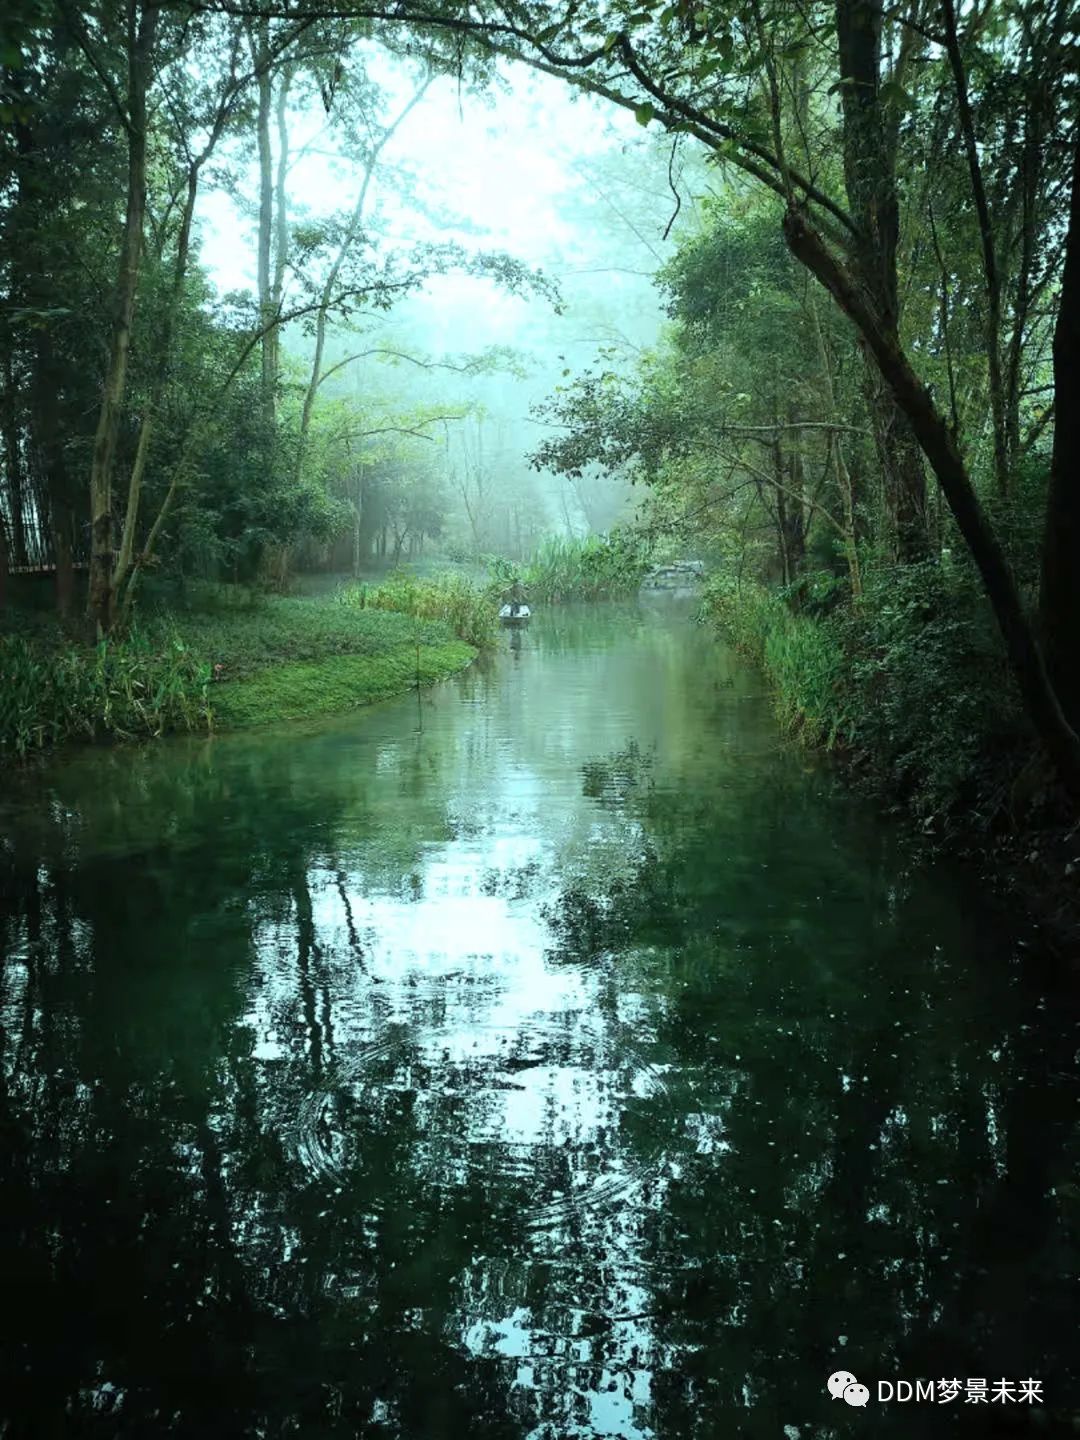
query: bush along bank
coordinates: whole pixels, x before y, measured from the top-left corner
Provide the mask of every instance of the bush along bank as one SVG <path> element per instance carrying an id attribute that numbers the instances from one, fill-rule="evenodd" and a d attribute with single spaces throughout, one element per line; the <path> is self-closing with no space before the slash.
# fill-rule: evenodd
<path id="1" fill-rule="evenodd" d="M 420 619 L 444 622 L 461 640 L 479 649 L 493 645 L 497 628 L 498 586 L 496 582 L 480 585 L 457 573 L 448 572 L 421 579 L 399 571 L 378 586 L 358 583 L 345 587 L 338 593 L 337 603 L 345 612 L 388 611 Z"/>
<path id="2" fill-rule="evenodd" d="M 1034 746 L 1012 684 L 988 607 L 969 567 L 946 557 L 943 561 L 874 572 L 866 576 L 862 600 L 852 605 L 843 586 L 830 574 L 805 575 L 797 584 L 777 591 L 718 575 L 705 586 L 702 615 L 767 674 L 781 723 L 811 745 L 829 752 L 859 788 L 914 820 L 925 841 L 967 855 L 987 867 L 1002 886 L 1016 888 L 1059 945 L 1080 941 L 1080 830 L 1045 761 L 1031 758 Z"/>
<path id="3" fill-rule="evenodd" d="M 0 757 L 19 757 L 69 741 L 108 738 L 122 740 L 154 736 L 169 731 L 207 729 L 211 723 L 210 689 L 213 665 L 189 649 L 179 634 L 135 631 L 122 641 L 103 640 L 93 647 L 74 645 L 61 634 L 0 636 Z"/>
<path id="4" fill-rule="evenodd" d="M 507 560 L 493 559 L 489 563 L 495 590 L 499 591 L 515 576 L 520 576 L 532 603 L 555 604 L 569 602 L 626 598 L 636 593 L 649 566 L 646 543 L 630 533 L 616 531 L 611 535 L 580 538 L 552 538 L 543 543 L 522 566 L 516 566 Z"/>
<path id="5" fill-rule="evenodd" d="M 16 759 L 66 742 L 102 740 L 123 741 L 185 731 L 207 731 L 268 724 L 352 708 L 431 683 L 467 666 L 479 647 L 460 637 L 433 605 L 431 618 L 385 610 L 351 608 L 335 599 L 244 598 L 225 589 L 208 589 L 193 596 L 192 609 L 163 611 L 140 621 L 122 638 L 107 639 L 94 646 L 79 643 L 53 622 L 40 622 L 0 635 L 0 760 Z"/>

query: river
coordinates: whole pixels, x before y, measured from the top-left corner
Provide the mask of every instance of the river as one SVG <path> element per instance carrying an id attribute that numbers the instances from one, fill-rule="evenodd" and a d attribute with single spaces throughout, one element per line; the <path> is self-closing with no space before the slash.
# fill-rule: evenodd
<path id="1" fill-rule="evenodd" d="M 1070 1431 L 1080 1400 L 1075 1334 L 1080 1187 L 1077 1005 L 1046 988 L 1029 938 L 958 870 L 926 867 L 892 827 L 777 731 L 760 678 L 678 609 L 612 605 L 552 610 L 500 641 L 499 653 L 434 691 L 312 727 L 82 752 L 7 782 L 0 808 L 2 1222 L 7 1256 L 0 1336 L 0 1436 L 393 1437 L 397 1440 L 623 1440 Z M 882 1403 L 878 1382 L 961 1379 L 955 1402 Z M 975 1401 L 968 1378 L 1040 1382 L 1037 1400 Z M 834 1371 L 850 1371 L 871 1393 L 861 1417 L 825 1389 Z"/>

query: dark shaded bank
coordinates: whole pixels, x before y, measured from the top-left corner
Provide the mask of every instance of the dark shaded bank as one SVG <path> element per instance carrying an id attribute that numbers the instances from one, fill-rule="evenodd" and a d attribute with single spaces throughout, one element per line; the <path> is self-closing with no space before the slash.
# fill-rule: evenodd
<path id="1" fill-rule="evenodd" d="M 839 604 L 827 576 L 810 577 L 783 593 L 718 577 L 707 588 L 702 614 L 768 675 L 780 721 L 812 747 L 826 752 L 853 786 L 913 826 L 925 856 L 952 855 L 976 865 L 995 891 L 1020 903 L 1038 925 L 1051 950 L 1071 968 L 1080 965 L 1080 822 L 1036 744 L 1019 705 L 985 601 L 974 586 L 967 566 L 941 561 L 873 576 L 860 605 Z"/>

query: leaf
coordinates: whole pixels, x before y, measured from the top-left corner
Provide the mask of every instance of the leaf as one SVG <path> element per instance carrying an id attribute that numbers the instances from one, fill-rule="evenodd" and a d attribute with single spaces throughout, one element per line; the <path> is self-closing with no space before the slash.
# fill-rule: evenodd
<path id="1" fill-rule="evenodd" d="M 885 106 L 898 108 L 906 112 L 915 109 L 914 101 L 909 93 L 897 81 L 888 81 L 881 89 L 879 93 L 880 102 Z"/>
<path id="2" fill-rule="evenodd" d="M 655 115 L 655 109 L 653 105 L 649 103 L 645 103 L 636 107 L 634 113 L 638 124 L 644 126 L 648 125 Z"/>
<path id="3" fill-rule="evenodd" d="M 718 71 L 726 71 L 729 67 L 729 61 L 727 57 L 717 55 L 703 60 L 696 69 L 697 78 L 704 80 Z"/>
<path id="4" fill-rule="evenodd" d="M 536 38 L 539 43 L 545 44 L 555 38 L 562 27 L 561 22 L 556 22 L 539 32 Z"/>

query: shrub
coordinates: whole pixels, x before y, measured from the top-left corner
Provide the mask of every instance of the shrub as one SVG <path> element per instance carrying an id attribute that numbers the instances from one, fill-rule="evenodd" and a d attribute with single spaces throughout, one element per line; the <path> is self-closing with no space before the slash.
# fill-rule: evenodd
<path id="1" fill-rule="evenodd" d="M 941 562 L 871 570 L 864 578 L 864 593 L 859 604 L 836 606 L 824 614 L 792 611 L 782 594 L 749 583 L 737 588 L 726 576 L 712 579 L 705 589 L 702 614 L 716 621 L 739 648 L 762 663 L 775 690 L 781 722 L 800 727 L 811 744 L 842 745 L 877 789 L 902 797 L 918 815 L 947 812 L 966 802 L 996 753 L 1013 745 L 1024 726 L 985 600 L 968 563 L 945 558 Z"/>
<path id="2" fill-rule="evenodd" d="M 458 574 L 448 573 L 421 579 L 398 571 L 379 586 L 360 584 L 347 587 L 339 593 L 338 603 L 347 610 L 375 609 L 396 612 L 417 618 L 443 622 L 461 639 L 478 648 L 485 648 L 494 642 L 497 614 L 497 586 L 480 586 Z"/>
<path id="3" fill-rule="evenodd" d="M 92 648 L 56 647 L 18 635 L 0 638 L 0 753 L 24 756 L 30 751 L 77 738 L 130 738 L 159 735 L 166 730 L 209 728 L 208 686 L 212 677 L 212 667 L 192 653 L 178 634 L 135 631 L 122 641 L 103 640 Z"/>
<path id="4" fill-rule="evenodd" d="M 538 600 L 550 603 L 572 600 L 595 600 L 621 597 L 635 593 L 648 567 L 644 544 L 639 539 L 616 533 L 609 537 L 587 537 L 583 539 L 551 538 L 540 546 L 524 568 L 522 577 L 530 595 Z"/>

